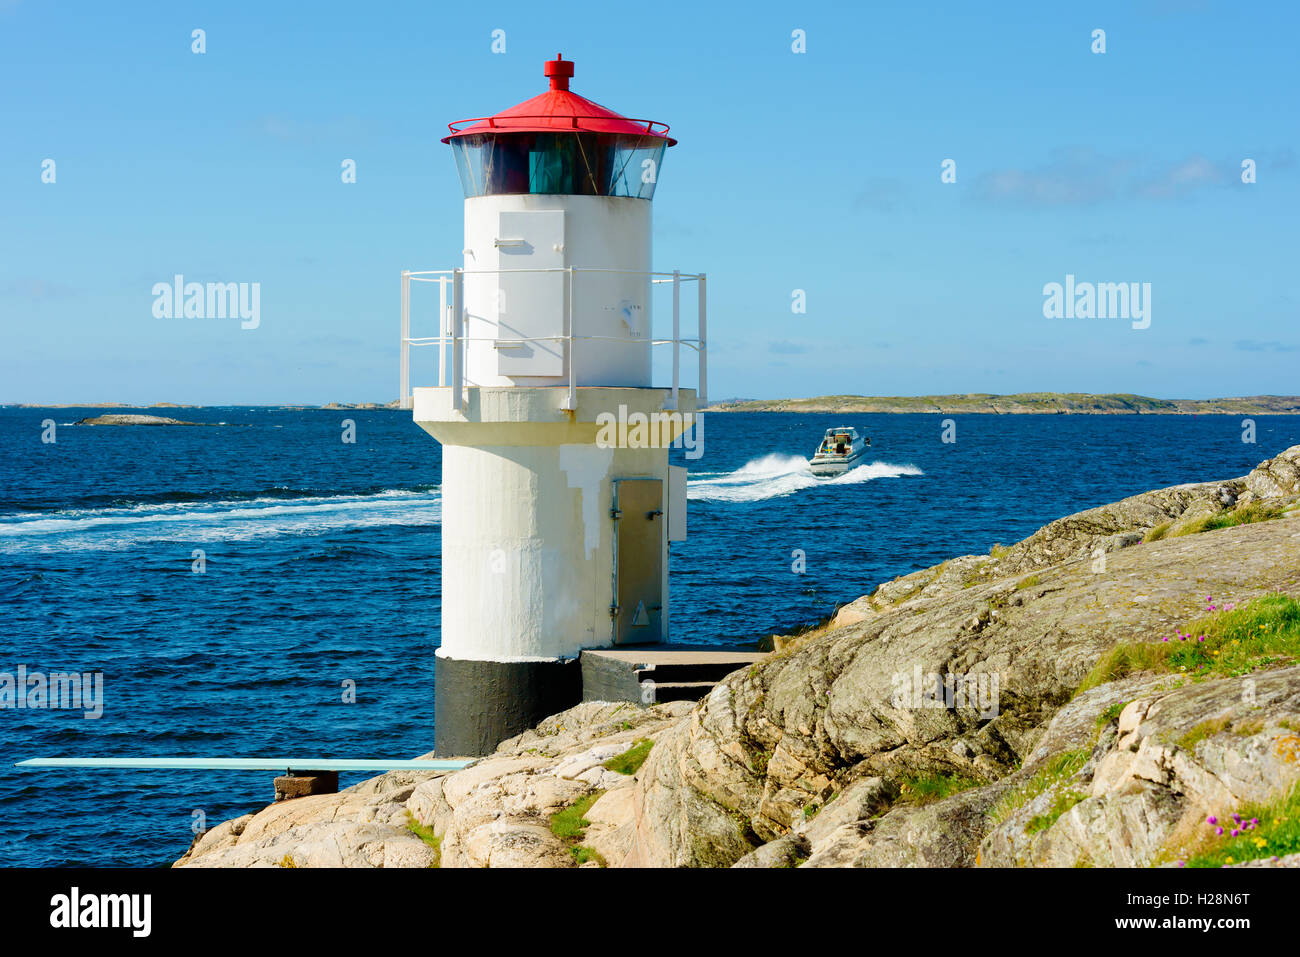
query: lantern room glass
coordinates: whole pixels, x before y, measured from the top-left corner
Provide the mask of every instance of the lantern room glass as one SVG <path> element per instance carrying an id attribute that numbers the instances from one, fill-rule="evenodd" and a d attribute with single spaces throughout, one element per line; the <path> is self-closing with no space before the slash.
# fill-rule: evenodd
<path id="1" fill-rule="evenodd" d="M 611 196 L 653 199 L 666 145 L 662 137 L 586 132 L 559 132 L 479 134 L 452 138 L 451 144 L 465 197 L 508 194 L 551 194 Z"/>

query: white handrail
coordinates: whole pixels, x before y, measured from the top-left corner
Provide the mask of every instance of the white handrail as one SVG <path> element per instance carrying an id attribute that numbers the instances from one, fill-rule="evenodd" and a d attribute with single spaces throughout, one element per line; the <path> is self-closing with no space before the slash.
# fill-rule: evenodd
<path id="1" fill-rule="evenodd" d="M 672 378 L 671 409 L 676 410 L 679 406 L 680 326 L 680 273 L 674 269 L 672 283 L 672 325 L 673 329 L 672 342 Z"/>
<path id="2" fill-rule="evenodd" d="M 450 340 L 451 386 L 457 407 L 464 411 L 468 396 L 465 377 L 466 345 L 475 341 L 514 346 L 537 342 L 561 343 L 565 344 L 567 393 L 563 409 L 576 410 L 577 366 L 575 359 L 576 343 L 581 340 L 672 346 L 671 408 L 678 408 L 680 387 L 680 350 L 683 345 L 696 351 L 698 360 L 697 406 L 706 405 L 707 361 L 707 306 L 706 273 L 693 274 L 584 267 L 546 267 L 511 269 L 402 270 L 400 377 L 400 408 L 411 408 L 413 403 L 409 369 L 409 348 L 439 344 L 439 387 L 447 386 L 447 345 Z M 565 331 L 561 335 L 511 338 L 466 335 L 464 276 L 508 273 L 567 273 L 565 320 Z M 673 333 L 671 338 L 580 335 L 577 330 L 576 277 L 581 272 L 646 276 L 652 284 L 673 284 Z M 437 282 L 439 286 L 439 323 L 437 336 L 413 337 L 410 331 L 410 282 Z M 692 339 L 681 335 L 680 283 L 698 281 L 697 335 Z M 452 285 L 451 303 L 447 301 L 447 283 Z"/>
<path id="3" fill-rule="evenodd" d="M 463 272 L 457 268 L 453 274 L 452 330 L 452 396 L 457 407 L 463 410 L 464 404 L 463 379 L 464 367 L 463 327 L 464 315 L 464 301 Z"/>
<path id="4" fill-rule="evenodd" d="M 446 387 L 446 360 L 448 304 L 447 299 L 447 277 L 439 277 L 439 372 L 438 381 L 439 387 Z"/>
<path id="5" fill-rule="evenodd" d="M 698 361 L 697 408 L 702 408 L 707 405 L 707 335 L 706 331 L 707 311 L 706 276 L 702 272 L 698 277 L 698 301 L 697 324 L 698 345 L 697 350 Z"/>

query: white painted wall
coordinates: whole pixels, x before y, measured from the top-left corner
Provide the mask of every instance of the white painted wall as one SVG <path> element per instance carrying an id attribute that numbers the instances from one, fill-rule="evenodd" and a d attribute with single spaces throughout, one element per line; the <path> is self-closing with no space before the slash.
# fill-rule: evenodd
<path id="1" fill-rule="evenodd" d="M 472 390 L 468 416 L 460 412 L 448 389 L 415 389 L 414 421 L 443 444 L 442 507 L 442 656 L 480 660 L 513 661 L 574 657 L 581 649 L 612 644 L 613 523 L 610 517 L 614 478 L 651 477 L 662 481 L 667 502 L 670 480 L 667 449 L 607 449 L 596 446 L 596 413 L 624 403 L 634 410 L 662 408 L 665 390 L 621 389 L 580 390 L 578 411 L 572 416 L 559 409 L 565 390 L 552 388 Z M 666 636 L 670 627 L 668 535 L 662 543 L 663 627 Z M 684 407 L 694 409 L 694 392 L 683 390 Z"/>
<path id="2" fill-rule="evenodd" d="M 499 321 L 501 282 L 497 276 L 473 271 L 559 265 L 648 272 L 651 268 L 652 203 L 648 200 L 623 197 L 524 194 L 473 197 L 465 200 L 465 276 L 466 336 L 482 339 L 510 336 Z M 652 328 L 650 286 L 645 276 L 579 273 L 575 282 L 574 299 L 577 335 L 611 336 L 616 339 L 648 338 Z M 651 383 L 651 351 L 648 343 L 578 342 L 576 366 L 579 384 L 648 387 Z M 534 278 L 512 277 L 506 284 L 506 315 L 514 309 L 546 314 L 556 334 L 562 334 L 568 307 L 567 282 L 540 274 Z M 469 385 L 502 386 L 547 386 L 567 381 L 563 375 L 502 375 L 498 367 L 499 350 L 490 342 L 471 342 L 466 349 L 466 376 Z M 537 237 L 519 236 L 521 217 L 505 228 L 513 235 L 502 235 L 502 214 L 546 210 L 563 212 L 563 249 L 554 251 L 554 235 L 547 218 L 538 219 Z M 519 248 L 497 248 L 495 239 L 529 239 L 536 252 L 521 256 Z"/>
<path id="3" fill-rule="evenodd" d="M 612 478 L 651 477 L 669 481 L 666 451 L 600 449 L 593 445 L 481 446 L 446 445 L 443 450 L 442 555 L 442 654 L 458 658 L 509 660 L 574 656 L 582 649 L 612 644 L 611 598 L 613 561 Z M 667 585 L 667 541 L 663 557 L 665 598 Z"/>

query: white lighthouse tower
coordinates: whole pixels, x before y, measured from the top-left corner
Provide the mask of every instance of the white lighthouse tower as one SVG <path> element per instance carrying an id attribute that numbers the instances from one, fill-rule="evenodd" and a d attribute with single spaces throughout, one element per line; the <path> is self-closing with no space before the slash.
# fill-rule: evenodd
<path id="1" fill-rule="evenodd" d="M 442 444 L 442 628 L 436 663 L 436 749 L 439 754 L 477 755 L 583 697 L 578 656 L 585 649 L 664 642 L 669 634 L 668 542 L 685 536 L 685 469 L 668 466 L 668 446 L 694 423 L 697 395 L 705 392 L 705 276 L 652 271 L 651 204 L 667 147 L 675 145 L 664 124 L 626 118 L 568 90 L 574 63 L 558 58 L 545 64 L 549 90 L 495 116 L 452 123 L 449 137 L 464 193 L 464 267 L 446 272 L 403 272 L 402 399 L 417 423 Z M 437 282 L 442 293 L 438 337 L 410 337 L 410 282 Z M 408 389 L 408 345 L 439 345 L 439 386 Z M 672 335 L 654 337 L 652 293 L 672 302 Z M 683 286 L 697 295 L 698 334 L 681 335 Z M 698 353 L 698 391 L 681 387 L 679 359 L 690 348 Z M 671 351 L 671 384 L 652 383 L 652 346 Z"/>

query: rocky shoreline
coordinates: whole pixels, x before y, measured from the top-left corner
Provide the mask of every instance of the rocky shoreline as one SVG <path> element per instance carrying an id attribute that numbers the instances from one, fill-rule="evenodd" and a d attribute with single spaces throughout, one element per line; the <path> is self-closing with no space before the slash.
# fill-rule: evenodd
<path id="1" fill-rule="evenodd" d="M 1060 519 L 1012 546 L 948 561 L 877 586 L 820 629 L 778 640 L 775 654 L 722 680 L 703 701 L 654 706 L 588 702 L 548 719 L 465 770 L 449 774 L 388 773 L 337 794 L 298 798 L 222 824 L 200 837 L 176 866 L 535 866 L 1298 866 L 1300 859 L 1300 450 L 1298 445 L 1263 463 L 1245 477 L 1154 491 Z"/>

